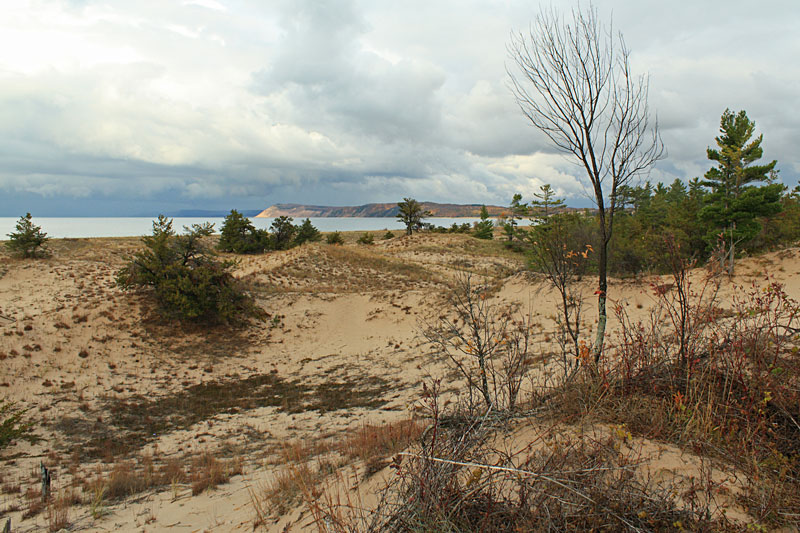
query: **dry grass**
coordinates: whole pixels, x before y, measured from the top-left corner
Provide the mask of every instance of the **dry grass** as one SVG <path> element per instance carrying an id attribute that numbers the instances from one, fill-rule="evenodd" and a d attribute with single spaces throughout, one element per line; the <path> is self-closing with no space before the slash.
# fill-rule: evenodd
<path id="1" fill-rule="evenodd" d="M 354 458 L 366 462 L 375 458 L 385 458 L 405 449 L 410 445 L 418 440 L 427 425 L 417 418 L 409 418 L 381 425 L 364 424 L 346 437 L 339 447 L 340 453 L 349 458 Z"/>
<path id="2" fill-rule="evenodd" d="M 69 510 L 72 505 L 80 504 L 81 500 L 75 493 L 69 491 L 59 495 L 55 498 L 51 500 L 47 507 L 47 518 L 48 530 L 53 533 L 66 529 L 70 525 L 69 516 Z"/>
<path id="3" fill-rule="evenodd" d="M 263 489 L 261 496 L 255 499 L 266 504 L 266 508 L 272 513 L 279 515 L 284 514 L 300 501 L 304 493 L 311 493 L 311 487 L 316 485 L 320 478 L 320 471 L 313 468 L 308 462 L 296 465 L 292 465 L 276 473 L 274 480 Z M 260 503 L 255 508 L 265 508 L 264 504 Z"/>
<path id="4" fill-rule="evenodd" d="M 214 455 L 209 452 L 205 452 L 193 460 L 192 471 L 190 478 L 191 483 L 192 495 L 197 495 L 207 490 L 228 482 L 232 476 L 242 474 L 243 464 L 241 457 L 227 461 L 217 459 Z"/>
<path id="5" fill-rule="evenodd" d="M 440 283 L 439 276 L 424 267 L 394 258 L 375 247 L 311 245 L 299 251 L 288 251 L 290 259 L 281 265 L 261 274 L 251 276 L 252 283 L 262 292 L 349 293 L 377 290 L 407 289 L 411 287 L 431 286 Z"/>

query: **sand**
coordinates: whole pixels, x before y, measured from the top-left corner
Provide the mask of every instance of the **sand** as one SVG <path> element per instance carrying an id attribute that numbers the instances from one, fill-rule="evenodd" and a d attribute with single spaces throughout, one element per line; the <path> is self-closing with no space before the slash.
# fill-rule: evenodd
<path id="1" fill-rule="evenodd" d="M 500 284 L 493 303 L 515 304 L 533 314 L 542 339 L 552 337 L 555 295 L 536 277 L 525 271 L 523 260 L 495 245 L 459 235 L 414 235 L 365 246 L 312 244 L 288 251 L 241 258 L 235 274 L 254 286 L 257 301 L 270 315 L 266 321 L 234 329 L 184 326 L 163 320 L 144 295 L 124 292 L 115 285 L 114 275 L 139 244 L 138 239 L 54 240 L 51 258 L 27 261 L 0 254 L 0 396 L 26 408 L 41 441 L 33 445 L 20 441 L 3 451 L 0 502 L 3 523 L 10 516 L 15 531 L 48 530 L 48 511 L 22 519 L 30 503 L 25 491 L 37 489 L 40 461 L 53 470 L 53 491 L 64 494 L 71 486 L 85 503 L 68 508 L 68 520 L 73 531 L 252 531 L 256 515 L 253 503 L 287 465 L 282 451 L 288 442 L 338 442 L 361 425 L 401 420 L 415 411 L 424 381 L 444 377 L 450 391 L 461 388 L 444 358 L 432 356 L 421 331 L 445 311 L 446 284 L 460 269 L 486 274 Z M 94 478 L 107 476 L 116 464 L 148 457 L 158 466 L 175 459 L 190 470 L 193 459 L 207 451 L 222 461 L 236 460 L 241 471 L 226 483 L 192 497 L 189 483 L 176 483 L 92 507 L 92 495 L 80 489 Z M 785 284 L 789 296 L 800 300 L 800 250 L 792 249 L 740 261 L 735 278 L 724 282 L 720 294 L 723 308 L 744 287 L 766 283 L 766 274 Z M 653 304 L 652 285 L 664 282 L 660 277 L 613 280 L 608 294 L 635 319 L 645 317 Z M 299 504 L 283 516 L 269 519 L 259 527 L 272 531 L 301 531 L 309 527 L 309 513 Z M 694 460 L 671 448 L 654 467 L 660 472 L 682 470 Z M 596 316 L 593 281 L 586 278 L 579 283 L 585 298 L 584 319 L 589 332 Z M 341 475 L 357 484 L 352 464 L 340 464 Z M 618 325 L 613 317 L 608 327 L 611 340 Z M 544 352 L 554 349 L 552 342 L 539 341 Z M 703 272 L 694 272 L 698 286 Z"/>

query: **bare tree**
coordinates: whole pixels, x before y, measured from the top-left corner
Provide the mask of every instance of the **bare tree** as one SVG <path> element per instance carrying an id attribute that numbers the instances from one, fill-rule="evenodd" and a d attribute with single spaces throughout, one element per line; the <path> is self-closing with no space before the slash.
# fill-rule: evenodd
<path id="1" fill-rule="evenodd" d="M 607 28 L 598 21 L 596 10 L 590 5 L 587 10 L 573 9 L 570 17 L 563 17 L 553 8 L 542 10 L 527 33 L 512 33 L 508 52 L 515 66 L 507 68 L 511 87 L 520 108 L 527 119 L 547 136 L 559 151 L 573 156 L 584 169 L 589 180 L 597 207 L 600 238 L 598 245 L 598 327 L 593 349 L 595 363 L 602 355 L 606 321 L 608 245 L 612 236 L 614 216 L 618 205 L 617 190 L 639 174 L 647 171 L 665 153 L 656 122 L 650 123 L 648 108 L 648 77 L 631 74 L 628 50 L 621 34 L 615 36 L 611 25 Z"/>

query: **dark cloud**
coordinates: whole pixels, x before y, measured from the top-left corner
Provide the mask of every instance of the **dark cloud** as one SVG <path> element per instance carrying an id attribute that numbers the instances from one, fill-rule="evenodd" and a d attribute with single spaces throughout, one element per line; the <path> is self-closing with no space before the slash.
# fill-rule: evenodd
<path id="1" fill-rule="evenodd" d="M 573 203 L 586 203 L 580 168 L 553 151 L 546 138 L 527 124 L 516 106 L 505 80 L 509 31 L 526 29 L 539 8 L 527 2 L 431 2 L 419 0 L 389 4 L 355 0 L 336 2 L 298 0 L 264 3 L 236 0 L 105 2 L 54 0 L 5 9 L 0 34 L 0 216 L 17 216 L 21 205 L 55 214 L 140 214 L 186 208 L 255 208 L 286 201 L 343 204 L 394 200 L 410 194 L 425 200 L 506 203 L 516 191 L 528 196 L 544 183 L 551 183 Z M 783 181 L 793 185 L 800 173 L 795 147 L 800 71 L 796 64 L 798 9 L 793 2 L 775 2 L 756 10 L 750 3 L 715 1 L 678 6 L 648 1 L 597 2 L 602 18 L 614 17 L 615 28 L 624 32 L 635 70 L 650 74 L 651 108 L 657 114 L 670 158 L 658 164 L 649 178 L 667 181 L 701 175 L 709 168 L 704 149 L 713 144 L 724 108 L 745 109 L 764 135 L 765 159 L 778 159 Z"/>

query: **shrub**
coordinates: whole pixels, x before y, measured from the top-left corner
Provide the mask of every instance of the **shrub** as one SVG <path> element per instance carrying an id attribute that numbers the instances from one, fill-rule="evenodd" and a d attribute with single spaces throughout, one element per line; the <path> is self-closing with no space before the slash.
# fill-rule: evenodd
<path id="1" fill-rule="evenodd" d="M 32 425 L 24 420 L 24 410 L 17 407 L 15 403 L 0 399 L 0 451 L 16 439 L 22 438 L 27 440 L 31 440 L 30 431 Z"/>
<path id="2" fill-rule="evenodd" d="M 393 232 L 387 230 L 383 237 L 384 240 L 386 240 L 394 238 L 395 236 Z"/>
<path id="3" fill-rule="evenodd" d="M 374 237 L 372 233 L 368 232 L 367 232 L 361 236 L 358 240 L 357 242 L 360 244 L 366 245 L 370 245 L 374 244 Z"/>
<path id="4" fill-rule="evenodd" d="M 308 217 L 303 222 L 297 229 L 294 242 L 295 245 L 301 245 L 307 242 L 319 242 L 322 238 L 321 234 L 317 228 L 315 228 Z"/>
<path id="5" fill-rule="evenodd" d="M 510 307 L 493 304 L 491 299 L 493 287 L 486 283 L 475 282 L 471 273 L 457 273 L 447 301 L 447 309 L 451 314 L 443 314 L 435 321 L 426 325 L 421 335 L 432 345 L 431 353 L 437 356 L 445 356 L 466 381 L 469 410 L 476 408 L 476 395 L 482 398 L 485 408 L 494 410 L 515 409 L 523 381 L 531 367 L 535 354 L 530 316 L 523 315 Z"/>
<path id="6" fill-rule="evenodd" d="M 214 224 L 194 225 L 182 235 L 176 235 L 172 227 L 172 220 L 161 215 L 153 224 L 153 235 L 142 238 L 146 248 L 135 254 L 128 264 L 117 274 L 117 284 L 126 289 L 144 287 L 151 288 L 161 308 L 166 314 L 183 319 L 215 323 L 228 323 L 243 315 L 257 315 L 258 311 L 250 299 L 230 273 L 234 262 L 217 260 L 212 250 L 203 242 L 203 238 L 211 234 Z"/>
<path id="7" fill-rule="evenodd" d="M 41 227 L 34 225 L 30 213 L 27 213 L 16 222 L 16 232 L 8 233 L 9 241 L 5 244 L 12 252 L 27 258 L 34 257 L 45 254 L 45 245 L 48 240 L 45 232 L 41 231 Z"/>
<path id="8" fill-rule="evenodd" d="M 326 239 L 326 243 L 332 245 L 341 245 L 345 243 L 340 232 L 339 231 L 335 231 L 327 235 Z"/>
<path id="9" fill-rule="evenodd" d="M 231 210 L 230 214 L 225 218 L 221 230 L 221 235 L 217 248 L 222 251 L 242 254 L 263 252 L 269 245 L 269 235 L 266 231 L 255 228 L 251 221 L 235 210 Z"/>

